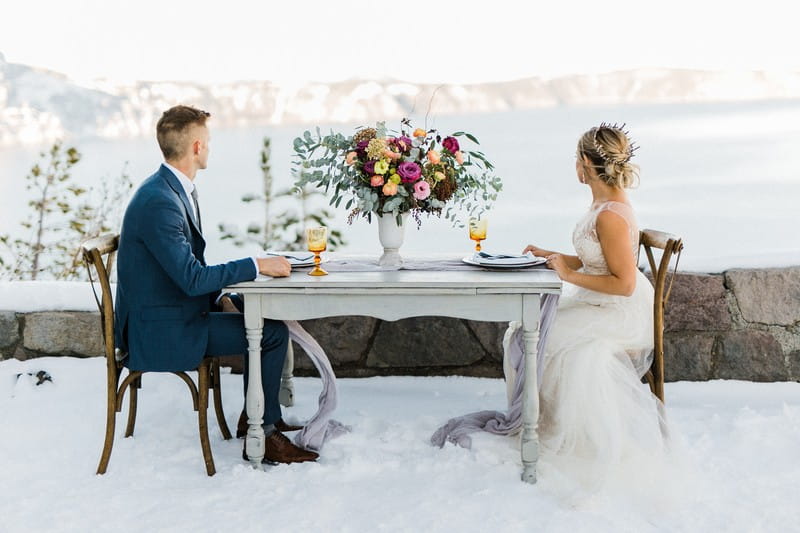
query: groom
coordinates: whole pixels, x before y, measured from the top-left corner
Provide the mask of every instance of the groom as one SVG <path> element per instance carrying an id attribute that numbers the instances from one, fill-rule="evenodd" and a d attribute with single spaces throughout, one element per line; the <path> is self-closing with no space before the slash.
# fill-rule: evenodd
<path id="1" fill-rule="evenodd" d="M 203 237 L 200 212 L 194 181 L 198 170 L 206 168 L 209 155 L 209 130 L 206 123 L 210 113 L 187 106 L 176 106 L 164 112 L 157 125 L 157 140 L 165 161 L 155 174 L 145 180 L 131 199 L 123 219 L 117 259 L 118 280 L 115 311 L 116 346 L 129 354 L 124 364 L 131 370 L 152 371 L 181 371 L 196 368 L 204 357 L 231 354 L 246 354 L 247 344 L 242 314 L 212 312 L 221 289 L 232 284 L 255 279 L 258 273 L 275 277 L 289 276 L 291 268 L 286 258 L 245 258 L 216 265 L 207 265 L 204 256 L 206 243 Z M 265 405 L 264 426 L 266 437 L 265 462 L 291 463 L 316 460 L 317 454 L 294 446 L 281 432 L 300 429 L 282 421 L 278 397 L 281 375 L 288 343 L 288 330 L 283 322 L 265 319 L 261 347 L 261 372 Z M 245 356 L 244 384 L 247 388 L 248 360 Z"/>

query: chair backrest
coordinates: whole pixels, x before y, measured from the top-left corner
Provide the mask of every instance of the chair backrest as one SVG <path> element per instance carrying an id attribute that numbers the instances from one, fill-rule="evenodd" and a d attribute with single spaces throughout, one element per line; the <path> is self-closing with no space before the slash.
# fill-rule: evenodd
<path id="1" fill-rule="evenodd" d="M 115 257 L 119 242 L 119 234 L 108 234 L 88 240 L 81 245 L 82 254 L 88 270 L 90 282 L 100 313 L 106 358 L 108 364 L 116 368 L 116 360 L 114 336 L 114 321 L 113 298 L 110 282 L 110 274 L 113 268 Z M 101 297 L 98 298 L 95 283 L 99 283 L 101 288 Z M 91 274 L 94 268 L 95 275 Z"/>
<path id="2" fill-rule="evenodd" d="M 653 278 L 654 292 L 654 355 L 650 370 L 646 376 L 653 392 L 663 403 L 664 400 L 664 345 L 663 338 L 665 309 L 668 302 L 683 245 L 681 238 L 674 235 L 654 230 L 645 229 L 640 231 L 639 245 L 645 252 Z M 667 280 L 670 264 L 674 256 L 675 265 L 668 285 Z M 661 249 L 661 257 L 657 263 L 653 249 Z"/>

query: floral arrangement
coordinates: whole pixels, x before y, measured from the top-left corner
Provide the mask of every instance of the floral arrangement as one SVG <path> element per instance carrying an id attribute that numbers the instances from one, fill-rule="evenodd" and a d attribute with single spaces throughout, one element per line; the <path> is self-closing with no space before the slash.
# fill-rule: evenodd
<path id="1" fill-rule="evenodd" d="M 374 127 L 360 128 L 353 136 L 347 137 L 339 133 L 322 136 L 317 128 L 315 137 L 308 131 L 294 140 L 295 165 L 299 178 L 296 185 L 301 188 L 309 183 L 332 192 L 331 205 L 338 207 L 347 196 L 346 209 L 352 209 L 348 218 L 350 224 L 356 216 L 362 216 L 371 221 L 372 214 L 382 215 L 392 213 L 401 224 L 401 213 L 411 212 L 419 226 L 421 213 L 441 215 L 457 224 L 457 211 L 465 209 L 470 216 L 478 215 L 488 209 L 502 187 L 501 179 L 491 174 L 494 168 L 481 151 L 462 149 L 463 137 L 478 146 L 477 138 L 467 132 L 457 132 L 443 138 L 436 130 L 413 129 L 409 120 L 403 119 L 399 132 L 390 133 L 382 122 Z"/>

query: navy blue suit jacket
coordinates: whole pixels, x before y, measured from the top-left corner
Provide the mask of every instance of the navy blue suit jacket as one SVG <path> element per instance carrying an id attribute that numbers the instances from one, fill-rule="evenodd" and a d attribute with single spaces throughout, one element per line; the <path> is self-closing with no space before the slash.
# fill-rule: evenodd
<path id="1" fill-rule="evenodd" d="M 254 279 L 258 273 L 250 257 L 209 267 L 204 260 L 205 241 L 192 216 L 189 200 L 176 176 L 163 164 L 156 173 L 145 180 L 133 196 L 125 212 L 121 231 L 117 261 L 118 280 L 115 307 L 115 339 L 117 346 L 130 354 L 125 365 L 132 370 L 153 371 L 178 371 L 196 368 L 206 353 L 209 325 L 209 313 L 214 294 L 227 285 Z"/>

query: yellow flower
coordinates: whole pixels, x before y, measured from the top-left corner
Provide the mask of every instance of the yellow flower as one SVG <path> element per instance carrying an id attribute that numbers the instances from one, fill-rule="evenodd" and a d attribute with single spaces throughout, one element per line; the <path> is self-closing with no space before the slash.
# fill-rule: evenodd
<path id="1" fill-rule="evenodd" d="M 445 174 L 439 171 L 436 171 L 434 174 L 434 178 L 436 181 L 437 182 L 444 180 L 446 176 L 445 175 Z"/>
<path id="2" fill-rule="evenodd" d="M 376 174 L 380 174 L 382 175 L 386 173 L 388 171 L 389 167 L 389 163 L 385 160 L 381 160 L 377 161 L 374 166 L 374 170 Z"/>
<path id="3" fill-rule="evenodd" d="M 389 181 L 390 182 L 394 183 L 399 185 L 401 182 L 401 178 L 398 174 L 394 174 L 390 176 Z"/>
<path id="4" fill-rule="evenodd" d="M 413 136 L 416 137 L 424 137 L 426 136 L 426 132 L 425 130 L 420 128 L 416 128 L 413 133 Z"/>
<path id="5" fill-rule="evenodd" d="M 369 141 L 367 148 L 367 154 L 370 159 L 374 159 L 376 160 L 382 158 L 384 151 L 387 147 L 385 140 L 376 138 Z"/>

